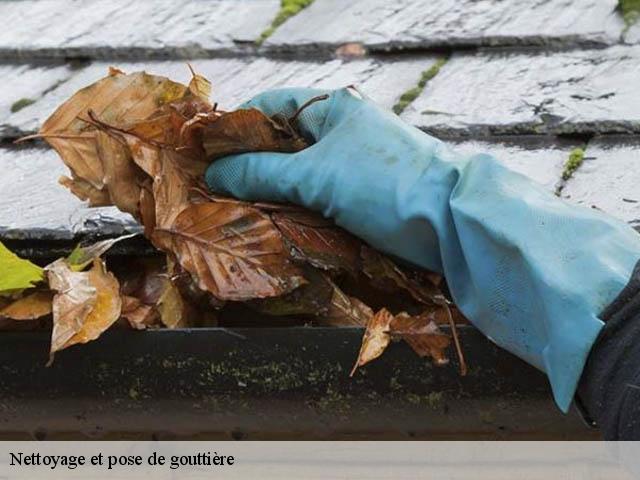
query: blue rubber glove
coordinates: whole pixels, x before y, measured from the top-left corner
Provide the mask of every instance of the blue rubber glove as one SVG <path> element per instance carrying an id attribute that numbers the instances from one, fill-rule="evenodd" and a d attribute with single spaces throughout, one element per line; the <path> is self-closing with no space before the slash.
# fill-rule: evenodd
<path id="1" fill-rule="evenodd" d="M 297 123 L 302 133 L 316 143 L 299 153 L 249 153 L 221 159 L 209 168 L 206 179 L 211 190 L 246 200 L 289 201 L 320 212 L 376 248 L 446 276 L 454 302 L 474 325 L 493 341 L 548 374 L 558 406 L 567 412 L 589 351 L 604 323 L 597 317 L 625 286 L 640 255 L 640 236 L 627 225 L 596 211 L 569 205 L 521 175 L 507 169 L 489 155 L 461 156 L 438 140 L 410 126 L 349 88 L 331 92 L 303 89 L 269 91 L 248 102 L 244 107 L 255 107 L 270 115 L 277 113 L 292 114 L 310 98 L 327 93 L 330 99 L 317 102 L 302 112 Z"/>

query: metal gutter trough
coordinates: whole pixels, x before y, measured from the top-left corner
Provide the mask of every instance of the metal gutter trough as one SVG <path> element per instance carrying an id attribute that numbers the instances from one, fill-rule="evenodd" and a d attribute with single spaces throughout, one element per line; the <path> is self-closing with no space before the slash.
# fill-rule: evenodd
<path id="1" fill-rule="evenodd" d="M 472 366 L 467 377 L 459 378 L 455 365 L 439 368 L 416 357 L 404 344 L 392 345 L 385 355 L 350 379 L 348 374 L 357 353 L 362 332 L 354 328 L 291 328 L 208 329 L 146 332 L 111 331 L 94 343 L 62 352 L 51 367 L 45 368 L 49 332 L 4 332 L 0 338 L 0 435 L 4 438 L 28 438 L 45 439 L 74 438 L 118 439 L 127 438 L 298 439 L 413 439 L 484 439 L 543 439 L 592 438 L 598 435 L 587 430 L 574 412 L 564 417 L 554 406 L 544 375 L 491 344 L 472 328 L 462 329 L 462 340 Z"/>
<path id="2" fill-rule="evenodd" d="M 443 368 L 419 358 L 403 343 L 392 344 L 382 357 L 349 376 L 359 348 L 363 331 L 357 328 L 285 327 L 269 328 L 253 327 L 134 331 L 114 328 L 93 342 L 59 352 L 52 367 L 46 367 L 50 337 L 49 330 L 3 332 L 0 336 L 0 438 L 71 439 L 422 439 L 567 439 L 598 438 L 598 432 L 587 428 L 575 411 L 565 416 L 554 405 L 545 375 L 492 344 L 470 325 L 459 329 L 469 368 L 467 377 L 460 377 L 455 359 Z M 48 252 L 46 242 L 11 242 L 11 247 L 42 264 Z M 119 262 L 143 247 L 136 238 L 113 248 Z M 256 324 L 249 318 L 238 318 L 238 325 Z M 52 249 L 65 247 L 57 243 Z"/>

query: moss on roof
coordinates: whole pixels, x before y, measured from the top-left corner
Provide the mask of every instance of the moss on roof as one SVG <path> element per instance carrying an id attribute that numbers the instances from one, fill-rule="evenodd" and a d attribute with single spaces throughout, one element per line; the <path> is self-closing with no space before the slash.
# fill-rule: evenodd
<path id="1" fill-rule="evenodd" d="M 565 182 L 570 179 L 583 162 L 585 154 L 585 150 L 582 148 L 576 148 L 570 152 L 569 157 L 565 163 L 564 168 L 562 174 L 562 178 Z"/>
<path id="2" fill-rule="evenodd" d="M 266 39 L 274 33 L 276 29 L 291 17 L 296 15 L 302 10 L 312 4 L 314 0 L 281 0 L 281 6 L 276 16 L 269 27 L 264 31 L 262 33 L 257 41 L 258 45 L 262 44 Z"/>
<path id="3" fill-rule="evenodd" d="M 429 81 L 435 77 L 446 63 L 449 58 L 440 58 L 428 69 L 422 72 L 421 76 L 416 86 L 404 92 L 400 97 L 397 103 L 394 105 L 393 110 L 398 115 L 404 111 L 407 107 L 410 104 L 421 94 Z"/>
<path id="4" fill-rule="evenodd" d="M 619 5 L 626 23 L 629 25 L 636 22 L 640 17 L 640 0 L 619 0 Z"/>
<path id="5" fill-rule="evenodd" d="M 11 113 L 15 113 L 32 104 L 36 101 L 30 98 L 21 98 L 13 103 L 10 108 Z"/>

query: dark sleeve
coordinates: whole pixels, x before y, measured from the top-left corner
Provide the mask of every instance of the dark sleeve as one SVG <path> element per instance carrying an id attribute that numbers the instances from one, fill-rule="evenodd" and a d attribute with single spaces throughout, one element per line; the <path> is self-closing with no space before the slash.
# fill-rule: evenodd
<path id="1" fill-rule="evenodd" d="M 592 348 L 581 378 L 576 399 L 600 428 L 606 440 L 640 440 L 640 261 L 635 268 L 630 282 L 611 305 L 599 317 L 605 322 L 605 326 Z"/>

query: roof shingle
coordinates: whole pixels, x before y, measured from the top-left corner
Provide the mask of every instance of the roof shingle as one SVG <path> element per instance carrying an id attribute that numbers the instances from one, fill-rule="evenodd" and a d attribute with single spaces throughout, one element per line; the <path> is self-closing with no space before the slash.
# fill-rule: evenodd
<path id="1" fill-rule="evenodd" d="M 427 2 L 423 0 L 351 0 L 316 0 L 312 5 L 285 24 L 266 42 L 267 46 L 290 49 L 315 46 L 333 46 L 349 42 L 360 42 L 371 48 L 380 49 L 399 47 L 425 48 L 446 46 L 479 45 L 501 46 L 510 45 L 610 45 L 618 42 L 625 24 L 616 10 L 618 0 L 434 0 Z"/>

